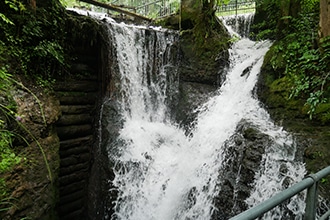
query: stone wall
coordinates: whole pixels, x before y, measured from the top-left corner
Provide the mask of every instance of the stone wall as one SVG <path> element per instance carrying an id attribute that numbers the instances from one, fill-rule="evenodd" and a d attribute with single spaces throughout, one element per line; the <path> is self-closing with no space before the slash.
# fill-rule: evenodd
<path id="1" fill-rule="evenodd" d="M 68 73 L 56 79 L 55 91 L 60 103 L 61 112 L 61 116 L 56 124 L 56 128 L 60 143 L 59 153 L 60 157 L 59 182 L 59 201 L 57 206 L 57 210 L 59 219 L 88 219 L 88 206 L 90 202 L 89 195 L 89 187 L 92 166 L 95 158 L 95 148 L 97 147 L 98 133 L 98 123 L 100 104 L 102 97 L 102 61 L 102 46 L 104 42 L 102 38 L 102 29 L 100 24 L 93 19 L 76 14 L 72 12 L 68 16 L 66 28 L 72 29 L 68 32 L 72 49 L 70 69 Z"/>

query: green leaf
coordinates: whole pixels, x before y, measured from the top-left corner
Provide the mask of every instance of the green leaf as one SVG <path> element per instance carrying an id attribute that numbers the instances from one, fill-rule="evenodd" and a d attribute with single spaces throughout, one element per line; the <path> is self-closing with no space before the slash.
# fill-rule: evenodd
<path id="1" fill-rule="evenodd" d="M 3 14 L 1 12 L 0 15 L 1 20 L 8 24 L 13 25 L 15 24 Z"/>

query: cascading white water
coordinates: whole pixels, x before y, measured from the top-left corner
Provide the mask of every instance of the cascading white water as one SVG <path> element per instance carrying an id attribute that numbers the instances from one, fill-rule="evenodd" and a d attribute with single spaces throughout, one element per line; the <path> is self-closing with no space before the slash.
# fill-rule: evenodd
<path id="1" fill-rule="evenodd" d="M 264 55 L 270 46 L 270 42 L 254 42 L 244 38 L 235 43 L 230 50 L 231 57 L 229 70 L 224 83 L 219 90 L 217 95 L 211 98 L 197 110 L 199 114 L 196 120 L 196 125 L 189 136 L 185 136 L 185 131 L 171 121 L 166 100 L 168 95 L 167 88 L 171 86 L 166 79 L 173 77 L 173 73 L 165 70 L 172 69 L 167 67 L 171 64 L 166 61 L 167 47 L 174 39 L 160 31 L 156 31 L 154 40 L 147 40 L 145 28 L 122 24 L 109 20 L 109 25 L 113 43 L 116 49 L 116 55 L 120 73 L 121 113 L 124 122 L 118 140 L 120 152 L 108 152 L 113 159 L 115 154 L 116 165 L 114 168 L 115 178 L 112 185 L 118 190 L 118 197 L 115 202 L 113 219 L 136 220 L 210 219 L 214 210 L 213 198 L 217 196 L 220 189 L 219 182 L 219 171 L 224 172 L 223 162 L 226 158 L 224 146 L 226 142 L 235 132 L 238 123 L 243 119 L 253 124 L 262 132 L 272 137 L 274 143 L 270 146 L 265 146 L 265 152 L 260 170 L 255 177 L 254 186 L 250 196 L 246 201 L 247 205 L 252 206 L 270 197 L 287 186 L 302 179 L 305 173 L 305 168 L 301 162 L 296 162 L 294 157 L 296 149 L 293 138 L 280 127 L 274 125 L 271 121 L 267 112 L 260 105 L 259 101 L 254 97 L 253 92 Z M 304 209 L 300 198 L 296 198 L 288 204 L 288 208 L 300 219 Z M 264 219 L 273 219 L 281 216 L 282 209 L 279 208 L 267 215 Z"/>
<path id="2" fill-rule="evenodd" d="M 235 33 L 240 35 L 242 37 L 249 37 L 250 30 L 251 24 L 253 20 L 254 16 L 254 13 L 245 13 L 247 14 L 236 15 L 226 16 L 222 17 L 223 20 L 225 24 L 230 30 L 231 33 Z"/>
<path id="3" fill-rule="evenodd" d="M 282 182 L 285 178 L 290 183 L 302 179 L 305 171 L 302 164 L 294 161 L 295 147 L 291 136 L 271 122 L 267 113 L 252 94 L 263 59 L 264 55 L 270 46 L 269 42 L 253 42 L 247 39 L 242 39 L 233 45 L 231 52 L 231 67 L 225 82 L 218 91 L 218 95 L 212 98 L 201 107 L 197 120 L 196 126 L 189 137 L 177 126 L 171 122 L 166 113 L 167 107 L 164 101 L 164 82 L 165 74 L 170 74 L 163 71 L 156 73 L 157 77 L 148 84 L 145 80 L 147 73 L 145 61 L 151 48 L 146 48 L 142 29 L 122 24 L 115 24 L 113 30 L 122 80 L 124 126 L 120 132 L 121 143 L 125 143 L 117 160 L 118 165 L 115 169 L 116 178 L 112 182 L 119 192 L 115 207 L 115 218 L 120 219 L 146 220 L 151 219 L 159 220 L 186 219 L 210 219 L 213 211 L 213 199 L 217 194 L 218 171 L 222 169 L 222 162 L 225 156 L 223 147 L 225 142 L 234 134 L 237 125 L 240 120 L 245 119 L 256 125 L 260 131 L 269 135 L 275 140 L 273 146 L 267 146 L 263 161 L 264 165 L 256 177 L 254 190 L 246 202 L 251 206 L 269 197 L 278 191 L 283 189 Z M 297 204 L 289 204 L 298 216 L 303 210 L 298 199 Z M 162 37 L 157 34 L 158 42 L 162 45 Z M 285 164 L 287 171 L 283 173 L 281 167 Z M 249 73 L 242 75 L 245 69 L 249 69 Z M 155 92 L 157 99 L 150 98 Z"/>

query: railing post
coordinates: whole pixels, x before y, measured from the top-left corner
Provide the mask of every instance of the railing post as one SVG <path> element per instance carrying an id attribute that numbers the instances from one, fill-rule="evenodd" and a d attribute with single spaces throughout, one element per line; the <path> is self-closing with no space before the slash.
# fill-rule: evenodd
<path id="1" fill-rule="evenodd" d="M 313 185 L 307 190 L 306 204 L 304 220 L 315 220 L 316 214 L 316 210 L 318 199 L 318 181 L 312 176 L 314 175 L 310 175 L 309 178 L 312 178 L 314 181 Z"/>

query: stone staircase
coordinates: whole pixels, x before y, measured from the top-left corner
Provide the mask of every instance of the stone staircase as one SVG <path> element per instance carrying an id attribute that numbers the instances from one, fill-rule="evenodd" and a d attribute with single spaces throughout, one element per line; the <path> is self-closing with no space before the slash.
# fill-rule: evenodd
<path id="1" fill-rule="evenodd" d="M 86 219 L 88 192 L 88 185 L 89 173 L 92 160 L 92 150 L 94 141 L 95 123 L 97 113 L 96 109 L 99 91 L 98 86 L 98 81 L 97 77 L 89 76 L 88 77 L 70 78 L 57 84 L 56 89 L 56 93 L 60 101 L 62 115 L 57 124 L 57 131 L 60 142 L 60 154 L 59 189 L 59 202 L 57 210 L 60 220 L 71 219 Z"/>

